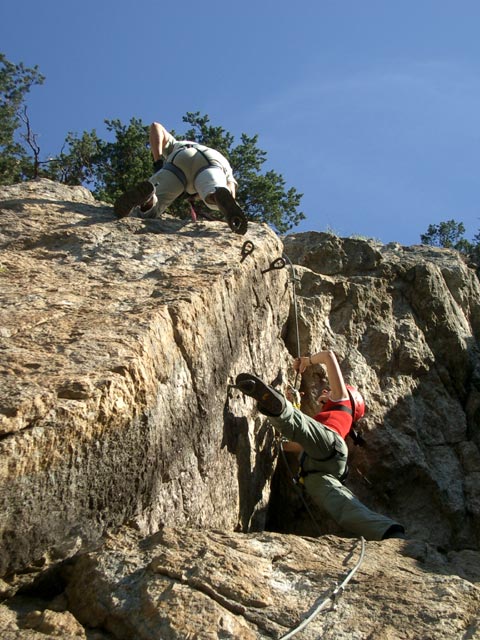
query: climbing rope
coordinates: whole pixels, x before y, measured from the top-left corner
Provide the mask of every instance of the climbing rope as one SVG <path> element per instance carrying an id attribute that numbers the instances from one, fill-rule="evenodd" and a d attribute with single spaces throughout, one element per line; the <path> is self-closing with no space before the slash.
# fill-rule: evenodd
<path id="1" fill-rule="evenodd" d="M 288 263 L 291 269 L 292 275 L 291 282 L 292 280 L 292 288 L 293 296 L 292 294 L 294 313 L 295 327 L 296 341 L 297 353 L 297 357 L 301 357 L 300 344 L 299 330 L 298 319 L 298 311 L 296 291 L 296 285 L 298 281 L 296 274 L 295 268 L 293 264 L 286 254 L 282 256 L 286 263 Z"/>
<path id="2" fill-rule="evenodd" d="M 349 572 L 341 584 L 332 589 L 332 591 L 317 605 L 312 613 L 296 627 L 278 639 L 281 640 L 288 640 L 305 628 L 322 610 L 324 610 L 329 602 L 335 603 L 339 596 L 341 596 L 346 586 L 358 570 L 363 562 L 365 554 L 365 539 L 361 536 L 361 550 L 359 559 L 353 568 Z"/>
<path id="3" fill-rule="evenodd" d="M 283 266 L 289 265 L 291 269 L 292 295 L 293 308 L 294 312 L 295 334 L 296 339 L 297 357 L 301 357 L 298 317 L 298 309 L 296 291 L 297 278 L 294 265 L 286 254 L 283 254 L 282 258 L 278 259 L 272 263 L 272 265 L 279 262 L 279 260 L 283 260 Z M 302 488 L 298 486 L 296 479 L 289 466 L 285 453 L 282 442 L 280 442 L 280 450 L 283 461 L 288 471 L 306 510 L 310 517 L 319 535 L 323 535 L 323 534 L 305 498 Z M 297 370 L 293 387 L 293 392 L 299 394 L 297 387 L 299 373 Z M 299 401 L 293 405 L 298 404 L 297 408 L 300 408 L 300 403 Z"/>
<path id="4" fill-rule="evenodd" d="M 340 585 L 336 586 L 331 591 L 305 620 L 285 635 L 278 640 L 288 640 L 305 628 L 321 611 L 325 609 L 328 603 L 334 603 L 343 592 L 346 586 L 360 567 L 363 561 L 365 553 L 365 539 L 360 536 L 361 546 L 361 550 L 359 559 L 356 564 L 350 571 Z M 296 289 L 297 280 L 295 268 L 291 261 L 285 253 L 281 258 L 275 260 L 265 272 L 275 269 L 280 269 L 288 264 L 291 269 L 292 293 L 292 298 L 294 315 L 297 357 L 301 358 Z M 297 484 L 296 479 L 288 464 L 282 442 L 280 442 L 280 452 L 285 465 L 289 472 L 295 487 L 298 487 L 300 496 L 305 507 L 319 535 L 323 534 L 306 500 L 302 489 Z M 299 373 L 297 370 L 293 388 L 293 392 L 299 393 L 297 387 Z"/>
<path id="5" fill-rule="evenodd" d="M 298 311 L 296 291 L 296 284 L 298 281 L 296 275 L 295 268 L 288 256 L 285 253 L 281 256 L 272 261 L 268 268 L 261 271 L 262 275 L 269 272 L 282 269 L 289 265 L 292 273 L 291 277 L 292 287 L 292 296 L 294 312 L 296 343 L 296 348 L 297 358 L 301 358 L 298 316 Z M 294 393 L 298 393 L 297 385 L 299 373 L 297 370 L 294 383 L 292 387 Z M 242 247 L 242 256 L 244 251 Z"/>

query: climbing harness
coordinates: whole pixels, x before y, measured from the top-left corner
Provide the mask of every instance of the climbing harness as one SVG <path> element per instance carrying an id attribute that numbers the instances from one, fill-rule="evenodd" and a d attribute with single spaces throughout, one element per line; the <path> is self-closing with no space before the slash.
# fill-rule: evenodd
<path id="1" fill-rule="evenodd" d="M 194 183 L 199 174 L 205 170 L 213 166 L 216 166 L 224 170 L 220 162 L 214 158 L 209 157 L 207 152 L 208 148 L 197 143 L 188 143 L 182 144 L 181 148 L 177 149 L 173 154 L 168 161 L 163 164 L 163 169 L 171 172 L 179 179 L 185 190 L 187 183 L 187 179 L 183 170 L 174 163 L 175 158 L 186 149 L 192 148 L 202 155 L 207 164 L 199 169 L 195 175 L 192 182 Z"/>
<path id="2" fill-rule="evenodd" d="M 185 191 L 187 184 L 187 178 L 183 170 L 174 163 L 175 158 L 186 149 L 192 148 L 202 155 L 207 164 L 199 169 L 196 173 L 192 182 L 194 183 L 199 174 L 205 170 L 213 166 L 219 167 L 223 170 L 221 163 L 214 158 L 210 158 L 207 154 L 208 149 L 202 145 L 195 143 L 188 143 L 184 144 L 172 154 L 168 162 L 164 162 L 160 168 L 174 174 L 182 184 L 184 191 Z M 193 222 L 197 222 L 198 215 L 193 205 L 193 201 L 196 194 L 190 194 L 188 198 L 190 213 Z"/>
<path id="3" fill-rule="evenodd" d="M 352 422 L 350 429 L 346 437 L 350 437 L 352 440 L 355 446 L 365 446 L 366 442 L 360 432 L 355 425 L 355 422 Z M 329 410 L 332 411 L 344 411 L 352 415 L 352 410 L 347 407 L 343 405 L 336 405 Z"/>
<path id="4" fill-rule="evenodd" d="M 286 634 L 282 636 L 278 640 L 288 640 L 304 629 L 318 614 L 326 608 L 327 604 L 331 602 L 334 607 L 338 598 L 343 594 L 345 587 L 359 569 L 364 560 L 365 552 L 365 539 L 361 536 L 361 549 L 359 558 L 354 567 L 350 570 L 345 578 L 340 585 L 336 585 L 331 591 L 315 608 L 313 612 L 296 627 Z"/>
<path id="5" fill-rule="evenodd" d="M 306 456 L 305 451 L 301 457 L 299 463 L 299 469 L 297 473 L 294 477 L 294 482 L 297 484 L 304 484 L 304 478 L 310 475 L 318 473 L 324 473 L 320 470 L 315 470 L 305 471 L 303 468 L 303 463 Z M 346 480 L 349 474 L 349 468 L 347 463 L 344 470 L 344 472 L 337 479 L 343 484 Z M 325 462 L 335 458 L 338 452 L 335 448 L 330 455 L 323 459 L 317 461 L 321 462 Z"/>

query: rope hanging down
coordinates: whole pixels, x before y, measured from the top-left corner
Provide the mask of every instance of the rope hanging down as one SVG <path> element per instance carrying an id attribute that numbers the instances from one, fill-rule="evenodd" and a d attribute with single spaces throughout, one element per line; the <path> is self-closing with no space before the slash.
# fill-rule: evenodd
<path id="1" fill-rule="evenodd" d="M 335 587 L 315 608 L 313 612 L 300 624 L 278 640 L 288 640 L 293 637 L 307 626 L 321 611 L 325 609 L 328 603 L 334 603 L 338 597 L 342 594 L 346 586 L 360 567 L 363 561 L 365 553 L 365 539 L 360 536 L 361 546 L 361 550 L 359 560 L 340 585 Z M 297 357 L 301 357 L 296 289 L 297 278 L 294 265 L 285 253 L 282 257 L 276 260 L 270 265 L 270 268 L 262 272 L 263 273 L 271 270 L 284 268 L 288 262 L 292 272 L 292 285 L 293 293 L 292 298 L 294 314 Z M 300 488 L 300 494 L 305 507 L 319 534 L 323 535 L 318 524 L 303 494 L 303 492 Z M 280 442 L 280 451 L 284 462 L 296 486 L 295 478 L 289 467 L 282 444 Z M 294 391 L 297 391 L 297 384 L 299 373 L 297 370 L 294 385 Z"/>
<path id="2" fill-rule="evenodd" d="M 296 291 L 297 278 L 296 275 L 295 268 L 293 264 L 286 254 L 283 254 L 284 261 L 288 263 L 291 269 L 292 275 L 291 274 L 292 286 L 292 296 L 294 315 L 295 328 L 296 342 L 296 354 L 299 359 L 301 357 L 300 342 L 299 330 L 298 317 L 298 311 Z M 297 384 L 299 373 L 297 370 L 294 383 L 294 389 L 297 389 Z"/>
<path id="3" fill-rule="evenodd" d="M 296 284 L 298 281 L 296 275 L 295 268 L 288 256 L 284 253 L 283 255 L 272 262 L 267 269 L 262 270 L 262 275 L 268 272 L 285 268 L 287 264 L 290 266 L 292 274 L 291 277 L 293 296 L 292 294 L 295 326 L 296 346 L 296 355 L 299 359 L 301 357 L 299 332 L 298 317 L 298 311 L 296 291 Z M 297 371 L 294 384 L 294 388 L 296 390 L 299 372 Z"/>
<path id="4" fill-rule="evenodd" d="M 297 279 L 294 265 L 285 253 L 282 258 L 275 261 L 274 264 L 280 260 L 283 260 L 283 266 L 289 265 L 291 269 L 292 297 L 294 316 L 297 358 L 301 358 L 298 316 L 298 311 L 296 291 L 296 287 Z M 304 506 L 316 529 L 320 537 L 323 533 L 315 518 L 303 493 L 302 488 L 297 485 L 295 477 L 291 470 L 286 457 L 282 442 L 280 442 L 280 452 L 284 463 L 291 477 L 293 483 L 302 501 Z M 294 392 L 298 392 L 297 385 L 299 373 L 297 370 L 293 387 Z"/>
<path id="5" fill-rule="evenodd" d="M 346 586 L 360 567 L 364 559 L 365 551 L 365 539 L 361 536 L 361 550 L 359 559 L 354 567 L 350 571 L 341 584 L 333 589 L 330 594 L 326 596 L 308 617 L 304 620 L 300 624 L 285 635 L 278 639 L 280 640 L 287 640 L 293 637 L 307 626 L 327 605 L 330 602 L 334 603 L 339 596 L 341 596 Z"/>

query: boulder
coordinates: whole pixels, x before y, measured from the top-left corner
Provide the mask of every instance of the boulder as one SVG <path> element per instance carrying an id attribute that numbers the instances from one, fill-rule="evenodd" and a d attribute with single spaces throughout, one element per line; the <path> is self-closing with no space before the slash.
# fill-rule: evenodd
<path id="1" fill-rule="evenodd" d="M 147 534 L 163 525 L 184 524 L 244 530 L 263 527 L 275 459 L 272 430 L 257 419 L 247 420 L 254 410 L 228 388 L 239 372 L 254 370 L 263 375 L 274 370 L 288 357 L 281 335 L 291 301 L 286 270 L 262 273 L 283 249 L 279 240 L 265 225 L 251 225 L 248 236 L 255 250 L 245 257 L 241 252 L 246 237 L 234 235 L 224 222 L 189 223 L 167 216 L 160 220 L 116 219 L 111 206 L 95 201 L 89 190 L 41 181 L 1 188 L 0 197 L 1 288 L 0 349 L 0 575 L 38 567 L 68 556 L 96 540 L 110 528 L 132 520 Z"/>
<path id="2" fill-rule="evenodd" d="M 328 536 L 317 539 L 269 532 L 244 534 L 232 532 L 167 527 L 146 538 L 127 527 L 107 537 L 102 548 L 74 558 L 30 589 L 32 607 L 39 607 L 34 595 L 48 592 L 55 585 L 64 590 L 44 605 L 44 609 L 28 610 L 25 602 L 13 609 L 14 600 L 3 607 L 11 615 L 10 624 L 24 634 L 26 625 L 59 630 L 61 623 L 69 640 L 83 629 L 87 638 L 125 640 L 181 640 L 198 638 L 212 640 L 256 640 L 287 637 L 302 625 L 300 636 L 303 640 L 398 639 L 476 638 L 480 630 L 480 588 L 470 580 L 480 580 L 480 555 L 456 560 L 457 564 L 425 542 L 392 540 L 379 543 Z M 454 574 L 463 565 L 464 577 Z"/>

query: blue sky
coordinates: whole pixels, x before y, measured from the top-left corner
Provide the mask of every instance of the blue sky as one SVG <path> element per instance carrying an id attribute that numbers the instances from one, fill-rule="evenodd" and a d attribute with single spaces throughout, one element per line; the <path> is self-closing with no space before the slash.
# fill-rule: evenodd
<path id="1" fill-rule="evenodd" d="M 304 194 L 301 207 L 307 218 L 294 231 L 330 230 L 344 236 L 359 235 L 408 245 L 417 243 L 429 224 L 451 219 L 464 223 L 469 240 L 480 230 L 480 3 L 467 0 L 384 0 L 295 0 L 246 0 L 233 4 L 216 0 L 175 2 L 91 0 L 74 3 L 64 0 L 25 0 L 21 3 L 5 0 L 0 7 L 0 49 L 11 62 L 37 65 L 47 81 L 30 92 L 27 102 L 32 126 L 39 135 L 42 157 L 58 154 L 67 133 L 95 130 L 106 137 L 103 120 L 117 118 L 126 123 L 135 116 L 147 124 L 156 119 L 169 128 L 183 131 L 182 116 L 188 111 L 199 111 L 239 138 L 242 132 L 259 135 L 258 146 L 267 152 L 267 167 L 282 174 L 288 184 Z"/>

